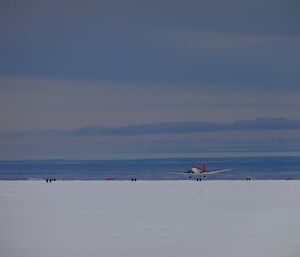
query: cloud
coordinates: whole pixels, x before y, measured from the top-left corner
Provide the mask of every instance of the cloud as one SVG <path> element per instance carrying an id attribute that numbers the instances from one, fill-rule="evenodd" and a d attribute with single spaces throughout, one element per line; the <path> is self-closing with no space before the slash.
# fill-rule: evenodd
<path id="1" fill-rule="evenodd" d="M 128 136 L 145 135 L 168 134 L 194 133 L 209 132 L 245 131 L 268 130 L 272 131 L 277 130 L 291 130 L 300 129 L 300 120 L 290 120 L 282 118 L 259 118 L 255 120 L 242 120 L 229 123 L 205 122 L 187 122 L 165 123 L 144 124 L 138 125 L 132 125 L 121 127 L 88 127 L 72 130 L 60 130 L 58 129 L 48 130 L 15 131 L 2 134 L 2 137 L 57 137 L 75 137 L 98 136 Z"/>
<path id="2" fill-rule="evenodd" d="M 254 119 L 259 116 L 272 117 L 299 118 L 299 94 L 299 18 L 297 5 L 290 1 L 248 1 L 244 0 L 214 1 L 135 1 L 131 0 L 93 1 L 67 0 L 57 1 L 17 0 L 9 1 L 3 0 L 1 4 L 0 13 L 0 116 L 1 120 L 0 131 L 56 128 L 61 129 L 73 129 L 86 126 L 124 126 L 130 124 L 138 124 L 164 122 L 201 121 L 229 122 L 241 118 Z"/>
<path id="3" fill-rule="evenodd" d="M 0 77 L 0 115 L 1 119 L 0 132 L 16 130 L 49 129 L 53 128 L 62 129 L 73 129 L 87 126 L 110 127 L 138 124 L 165 122 L 198 121 L 227 122 L 243 118 L 254 119 L 259 116 L 272 117 L 284 117 L 290 119 L 297 119 L 300 106 L 298 99 L 299 90 L 287 90 L 284 86 L 281 90 L 265 86 L 259 89 L 250 85 L 230 86 L 222 87 L 212 84 L 199 84 L 179 83 L 175 84 L 151 83 L 118 83 L 106 81 L 88 80 L 73 80 L 17 77 Z"/>
<path id="4" fill-rule="evenodd" d="M 151 124 L 135 126 L 104 128 L 95 127 L 76 130 L 44 130 L 12 132 L 0 135 L 0 159 L 4 160 L 43 159 L 100 159 L 123 158 L 136 158 L 154 156 L 161 158 L 163 156 L 168 157 L 175 156 L 167 153 L 176 153 L 182 157 L 186 153 L 194 153 L 194 156 L 202 156 L 208 153 L 223 152 L 220 156 L 227 155 L 231 151 L 243 152 L 256 151 L 262 152 L 275 151 L 281 152 L 288 151 L 299 151 L 300 147 L 300 120 L 272 119 L 262 119 L 248 121 L 238 121 L 224 124 L 218 123 L 196 123 L 196 122 L 169 124 Z"/>
<path id="5" fill-rule="evenodd" d="M 297 68 L 299 47 L 295 46 L 291 50 L 290 46 L 298 44 L 299 32 L 298 28 L 299 18 L 296 8 L 291 8 L 290 1 L 191 1 L 156 1 L 75 1 L 64 0 L 60 1 L 7 1 L 1 2 L 0 19 L 0 74 L 7 75 L 59 78 L 71 78 L 111 80 L 126 82 L 138 81 L 159 83 L 168 82 L 174 83 L 181 82 L 232 84 L 238 85 L 242 82 L 273 84 L 285 82 L 297 84 L 299 78 Z M 276 63 L 280 68 L 274 70 L 272 63 Z M 242 45 L 242 51 L 234 49 Z M 268 47 L 259 49 L 263 45 Z M 216 52 L 217 48 L 223 51 Z"/>
<path id="6" fill-rule="evenodd" d="M 154 37 L 168 45 L 168 47 L 177 46 L 177 50 L 180 46 L 185 52 L 187 47 L 190 51 L 194 51 L 196 49 L 206 48 L 207 49 L 217 49 L 230 48 L 243 47 L 265 45 L 276 45 L 280 44 L 297 45 L 300 43 L 300 36 L 279 36 L 260 34 L 229 33 L 221 32 L 208 32 L 189 30 L 154 30 L 153 33 Z"/>

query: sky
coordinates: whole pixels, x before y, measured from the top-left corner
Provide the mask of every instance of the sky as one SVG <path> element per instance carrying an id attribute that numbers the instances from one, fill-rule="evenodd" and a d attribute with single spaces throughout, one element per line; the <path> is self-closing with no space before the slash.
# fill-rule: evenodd
<path id="1" fill-rule="evenodd" d="M 0 134 L 16 131 L 43 129 L 60 129 L 71 130 L 89 126 L 108 127 L 171 122 L 199 121 L 228 123 L 237 120 L 254 120 L 261 117 L 273 118 L 300 119 L 300 72 L 300 3 L 295 0 L 274 1 L 260 0 L 241 0 L 179 1 L 153 0 L 149 1 L 115 0 L 106 1 L 56 0 L 2 0 L 0 7 Z"/>
<path id="2" fill-rule="evenodd" d="M 168 121 L 185 121 L 189 120 L 204 121 L 230 121 L 244 117 L 253 118 L 264 116 L 272 117 L 299 118 L 299 106 L 300 26 L 300 4 L 296 1 L 117 1 L 11 1 L 1 1 L 0 16 L 0 43 L 1 131 L 43 128 L 73 128 L 91 125 L 107 126 Z"/>

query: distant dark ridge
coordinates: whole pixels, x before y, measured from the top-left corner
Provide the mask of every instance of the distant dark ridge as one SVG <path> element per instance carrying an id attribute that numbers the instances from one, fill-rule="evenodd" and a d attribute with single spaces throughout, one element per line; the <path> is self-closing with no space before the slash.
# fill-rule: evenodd
<path id="1" fill-rule="evenodd" d="M 120 127 L 111 127 L 107 128 L 101 127 L 85 127 L 73 130 L 61 130 L 57 129 L 49 130 L 13 131 L 1 135 L 1 137 L 47 137 L 70 136 L 74 137 L 87 136 L 108 136 L 131 135 L 163 134 L 187 133 L 196 132 L 234 131 L 257 130 L 272 130 L 295 129 L 300 129 L 300 120 L 292 120 L 281 118 L 259 118 L 255 120 L 240 120 L 229 123 L 203 122 L 178 122 L 145 124 L 137 125 L 132 125 Z"/>

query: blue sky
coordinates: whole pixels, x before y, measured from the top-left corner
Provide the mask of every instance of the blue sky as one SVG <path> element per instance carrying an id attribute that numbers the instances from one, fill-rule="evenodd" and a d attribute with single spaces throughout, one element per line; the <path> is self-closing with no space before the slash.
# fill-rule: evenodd
<path id="1" fill-rule="evenodd" d="M 58 1 L 14 0 L 0 2 L 0 133 L 18 130 L 45 129 L 65 129 L 69 130 L 90 126 L 106 127 L 165 122 L 206 121 L 223 123 L 264 117 L 273 118 L 300 119 L 299 87 L 300 77 L 300 1 L 254 0 L 167 1 L 163 0 L 142 1 L 124 0 L 97 1 L 63 0 Z"/>
<path id="2" fill-rule="evenodd" d="M 300 4 L 295 1 L 116 1 L 1 1 L 0 36 L 0 85 L 2 106 L 1 111 L 1 131 L 20 129 L 49 128 L 73 128 L 91 125 L 107 126 L 168 121 L 184 121 L 189 120 L 204 121 L 230 121 L 244 117 L 254 118 L 263 116 L 272 117 L 299 118 L 298 105 L 300 75 L 299 71 L 300 61 Z"/>

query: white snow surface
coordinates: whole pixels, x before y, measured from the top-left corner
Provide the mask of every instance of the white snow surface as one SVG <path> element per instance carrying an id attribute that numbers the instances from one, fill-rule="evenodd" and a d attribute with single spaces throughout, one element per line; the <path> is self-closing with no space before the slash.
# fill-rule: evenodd
<path id="1" fill-rule="evenodd" d="M 137 257 L 255 257 L 300 257 L 300 181 L 136 181 L 59 181 L 48 183 L 41 181 L 0 181 L 0 257 L 7 257 Z"/>

